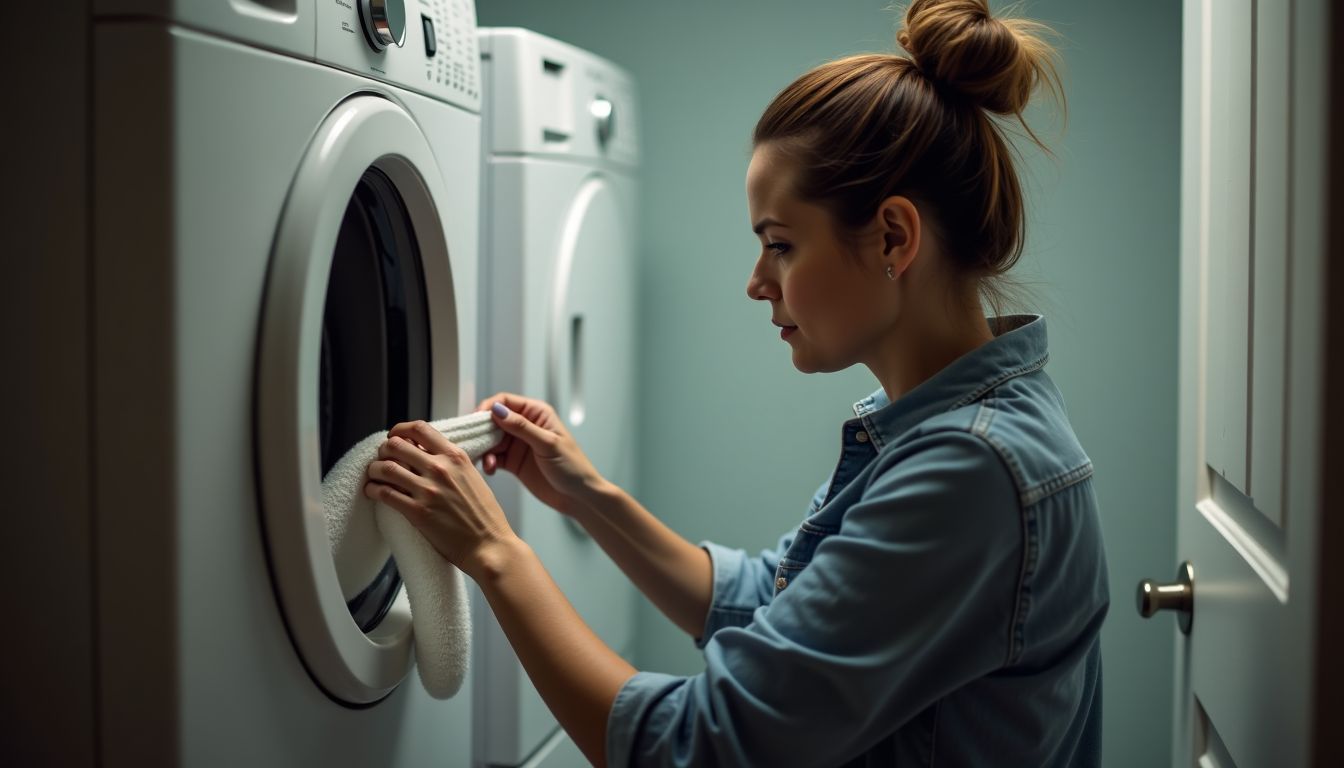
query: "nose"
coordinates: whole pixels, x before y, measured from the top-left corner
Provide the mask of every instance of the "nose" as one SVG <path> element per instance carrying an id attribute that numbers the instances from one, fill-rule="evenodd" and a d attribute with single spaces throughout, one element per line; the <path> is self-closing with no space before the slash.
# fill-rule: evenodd
<path id="1" fill-rule="evenodd" d="M 746 293 L 752 300 L 771 301 L 779 300 L 780 296 L 778 283 L 770 276 L 765 273 L 764 265 L 765 258 L 760 258 L 756 263 L 746 285 Z"/>

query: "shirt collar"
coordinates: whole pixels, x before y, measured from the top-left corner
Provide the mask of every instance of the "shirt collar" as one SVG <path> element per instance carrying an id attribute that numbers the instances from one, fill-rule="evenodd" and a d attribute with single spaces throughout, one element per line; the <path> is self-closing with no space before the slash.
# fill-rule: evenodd
<path id="1" fill-rule="evenodd" d="M 1040 369 L 1048 359 L 1047 338 L 1045 320 L 1041 315 L 1009 315 L 988 318 L 993 339 L 959 358 L 894 402 L 890 402 L 881 388 L 853 405 L 853 409 L 878 450 L 925 419 L 975 401 L 991 389 L 1012 378 Z"/>

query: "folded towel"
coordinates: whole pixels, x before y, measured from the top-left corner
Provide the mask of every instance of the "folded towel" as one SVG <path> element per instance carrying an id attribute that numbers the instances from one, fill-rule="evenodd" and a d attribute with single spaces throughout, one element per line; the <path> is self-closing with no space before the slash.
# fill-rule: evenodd
<path id="1" fill-rule="evenodd" d="M 343 596 L 347 601 L 360 593 L 378 576 L 389 554 L 395 558 L 410 603 L 417 664 L 422 684 L 432 697 L 444 700 L 456 694 L 465 676 L 470 655 L 470 612 L 465 580 L 399 512 L 364 497 L 365 471 L 388 433 L 379 431 L 359 441 L 342 456 L 323 480 L 323 501 L 330 543 Z M 486 411 L 430 423 L 475 460 L 499 442 L 503 435 Z"/>

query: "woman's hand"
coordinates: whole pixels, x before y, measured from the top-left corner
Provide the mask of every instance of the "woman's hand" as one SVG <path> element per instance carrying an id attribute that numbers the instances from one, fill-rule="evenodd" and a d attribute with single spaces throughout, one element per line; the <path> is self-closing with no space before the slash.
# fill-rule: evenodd
<path id="1" fill-rule="evenodd" d="M 364 493 L 370 498 L 384 503 L 402 513 L 445 558 L 476 579 L 493 545 L 510 543 L 516 537 L 492 493 L 465 452 L 424 421 L 396 424 L 379 450 L 377 459 L 370 463 Z"/>
<path id="2" fill-rule="evenodd" d="M 506 433 L 503 441 L 483 457 L 482 464 L 485 474 L 492 474 L 501 467 L 517 476 L 527 489 L 542 502 L 566 515 L 573 515 L 583 504 L 583 497 L 600 486 L 603 479 L 569 433 L 552 407 L 545 402 L 507 393 L 499 393 L 482 401 L 477 410 L 491 409 L 495 423 Z"/>

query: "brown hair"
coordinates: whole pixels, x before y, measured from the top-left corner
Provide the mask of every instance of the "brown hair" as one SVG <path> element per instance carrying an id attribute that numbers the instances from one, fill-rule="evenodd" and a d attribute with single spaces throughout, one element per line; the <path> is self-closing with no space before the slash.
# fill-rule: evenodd
<path id="1" fill-rule="evenodd" d="M 1038 146 L 1050 153 L 1022 117 L 1030 96 L 1041 83 L 1047 85 L 1062 109 L 1064 99 L 1053 48 L 1041 38 L 1053 30 L 1034 21 L 992 16 L 986 0 L 913 0 L 895 39 L 911 55 L 873 54 L 846 57 L 815 68 L 798 78 L 774 99 L 755 126 L 753 145 L 773 143 L 799 164 L 796 194 L 829 209 L 843 228 L 851 232 L 871 219 L 882 200 L 895 194 L 910 197 L 920 211 L 926 229 L 933 229 L 960 277 L 973 280 L 998 315 L 1007 295 L 1002 286 L 1005 273 L 1019 260 L 1023 248 L 1025 215 L 1022 192 L 1004 130 L 990 114 L 1015 117 Z"/>

